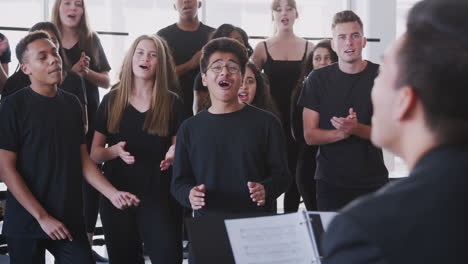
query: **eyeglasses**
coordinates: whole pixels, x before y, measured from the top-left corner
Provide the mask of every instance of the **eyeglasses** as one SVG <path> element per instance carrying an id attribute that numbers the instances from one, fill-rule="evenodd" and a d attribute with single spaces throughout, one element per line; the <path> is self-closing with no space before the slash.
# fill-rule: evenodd
<path id="1" fill-rule="evenodd" d="M 220 73 L 222 72 L 224 67 L 226 67 L 229 73 L 234 74 L 239 72 L 240 70 L 239 66 L 235 64 L 224 64 L 219 63 L 215 64 L 208 68 L 210 69 L 215 73 Z"/>

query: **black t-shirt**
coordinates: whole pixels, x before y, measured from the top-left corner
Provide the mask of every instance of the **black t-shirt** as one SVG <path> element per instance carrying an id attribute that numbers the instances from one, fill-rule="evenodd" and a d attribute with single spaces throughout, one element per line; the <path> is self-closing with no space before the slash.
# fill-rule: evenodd
<path id="1" fill-rule="evenodd" d="M 83 79 L 79 74 L 71 71 L 67 73 L 65 78 L 62 83 L 59 87 L 60 88 L 78 97 L 79 100 L 82 105 L 86 105 L 87 103 L 86 92 Z M 29 77 L 20 70 L 19 70 L 7 79 L 2 92 L 2 102 L 6 97 L 11 95 L 19 90 L 29 86 L 31 83 Z"/>
<path id="2" fill-rule="evenodd" d="M 287 164 L 285 140 L 279 120 L 270 113 L 247 104 L 243 109 L 232 113 L 222 114 L 212 114 L 206 110 L 187 120 L 182 124 L 178 132 L 174 165 L 173 179 L 171 189 L 173 194 L 180 203 L 187 207 L 191 206 L 188 198 L 190 190 L 195 186 L 202 184 L 206 185 L 206 203 L 205 207 L 194 212 L 196 216 L 205 215 L 215 215 L 257 212 L 268 212 L 272 209 L 267 206 L 258 206 L 251 200 L 247 183 L 249 181 L 261 183 L 265 186 L 267 198 L 269 204 L 288 188 L 290 180 Z"/>
<path id="3" fill-rule="evenodd" d="M 0 148 L 17 154 L 16 168 L 19 173 L 34 196 L 50 215 L 64 223 L 74 236 L 84 231 L 84 225 L 82 211 L 82 168 L 80 147 L 85 141 L 81 107 L 76 97 L 58 88 L 56 97 L 51 98 L 42 96 L 28 87 L 5 99 L 0 106 Z M 7 191 L 6 213 L 2 233 L 7 236 L 41 238 L 49 238 L 38 223 L 15 198 L 11 193 Z"/>
<path id="4" fill-rule="evenodd" d="M 88 80 L 84 80 L 85 84 L 86 93 L 88 106 L 87 105 L 89 125 L 90 124 L 88 136 L 92 136 L 95 114 L 97 110 L 99 103 L 99 94 L 98 87 L 94 84 Z M 96 47 L 98 51 L 99 60 L 99 64 L 97 66 L 95 61 L 91 57 L 90 69 L 96 72 L 110 71 L 111 69 L 106 56 L 103 48 L 99 39 L 95 34 L 93 39 Z M 77 43 L 70 49 L 64 49 L 68 59 L 69 59 L 71 65 L 76 64 L 79 60 L 81 56 L 82 51 Z M 88 53 L 87 56 L 91 56 Z"/>
<path id="5" fill-rule="evenodd" d="M 120 124 L 119 132 L 114 134 L 110 133 L 107 128 L 108 116 L 109 107 L 112 107 L 111 99 L 115 94 L 115 89 L 104 97 L 96 116 L 95 130 L 106 136 L 106 142 L 109 147 L 114 145 L 122 141 L 126 142 L 125 150 L 135 157 L 135 163 L 130 165 L 117 158 L 106 162 L 103 169 L 105 175 L 116 188 L 136 194 L 140 198 L 146 197 L 150 194 L 157 197 L 168 197 L 169 191 L 170 175 L 161 172 L 160 167 L 160 162 L 165 159 L 165 155 L 171 144 L 171 137 L 176 135 L 178 128 L 184 119 L 182 104 L 178 98 L 174 95 L 170 122 L 169 136 L 162 137 L 157 135 L 152 135 L 144 131 L 143 128 L 147 112 L 142 113 L 137 110 L 129 103 L 123 114 Z"/>
<path id="6" fill-rule="evenodd" d="M 346 118 L 349 114 L 349 108 L 353 108 L 357 115 L 359 122 L 366 125 L 371 125 L 371 119 L 373 112 L 371 100 L 371 91 L 378 72 L 379 65 L 370 62 L 362 72 L 355 74 L 348 74 L 341 71 L 337 63 L 313 71 L 309 76 L 299 98 L 299 105 L 320 113 L 319 129 L 334 130 L 330 120 L 333 116 Z M 320 145 L 317 160 L 316 178 L 344 187 L 369 187 L 382 185 L 388 181 L 388 172 L 385 166 L 381 149 L 377 148 L 368 140 L 353 135 L 348 138 L 331 144 Z"/>
<path id="7" fill-rule="evenodd" d="M 203 46 L 207 43 L 210 34 L 214 29 L 214 28 L 207 26 L 201 23 L 196 31 L 186 31 L 182 30 L 175 24 L 169 26 L 158 31 L 157 34 L 164 38 L 167 42 L 174 58 L 176 65 L 180 65 L 185 63 L 191 59 L 195 53 L 202 49 Z M 185 111 L 191 115 L 193 102 L 193 87 L 195 78 L 200 68 L 196 68 L 179 77 L 180 85 L 181 85 Z"/>
<path id="8" fill-rule="evenodd" d="M 7 48 L 5 51 L 0 57 L 0 62 L 1 64 L 5 64 L 11 62 L 11 52 L 9 44 Z M 6 39 L 4 35 L 0 33 L 0 40 Z"/>

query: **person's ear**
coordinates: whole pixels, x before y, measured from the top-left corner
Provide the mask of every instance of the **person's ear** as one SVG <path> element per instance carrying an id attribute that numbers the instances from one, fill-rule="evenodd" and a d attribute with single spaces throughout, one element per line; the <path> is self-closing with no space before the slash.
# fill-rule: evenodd
<path id="1" fill-rule="evenodd" d="M 205 87 L 209 87 L 208 86 L 206 78 L 206 74 L 205 73 L 201 73 L 202 81 L 202 82 Z"/>
<path id="2" fill-rule="evenodd" d="M 202 2 L 200 1 L 198 1 L 197 7 L 198 9 L 202 7 Z"/>
<path id="3" fill-rule="evenodd" d="M 365 37 L 363 37 L 362 48 L 365 48 L 367 43 L 367 38 Z"/>
<path id="4" fill-rule="evenodd" d="M 395 102 L 394 110 L 391 117 L 395 120 L 402 121 L 407 119 L 412 116 L 417 106 L 417 103 L 419 100 L 413 88 L 409 86 L 405 86 L 398 89 L 397 94 Z"/>
<path id="5" fill-rule="evenodd" d="M 27 75 L 31 75 L 31 70 L 30 72 L 29 65 L 26 63 L 22 63 L 24 64 L 21 64 L 20 68 L 23 73 Z"/>

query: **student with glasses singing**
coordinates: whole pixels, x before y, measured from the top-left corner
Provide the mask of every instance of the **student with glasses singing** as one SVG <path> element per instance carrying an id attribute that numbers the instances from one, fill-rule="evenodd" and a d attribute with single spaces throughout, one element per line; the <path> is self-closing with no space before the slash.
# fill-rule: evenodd
<path id="1" fill-rule="evenodd" d="M 280 123 L 274 115 L 250 105 L 238 103 L 238 91 L 242 83 L 248 58 L 246 48 L 237 41 L 226 38 L 211 40 L 203 49 L 201 64 L 202 80 L 204 85 L 208 87 L 212 104 L 209 108 L 186 120 L 178 130 L 174 169 L 171 190 L 176 199 L 183 205 L 194 210 L 195 217 L 207 215 L 219 215 L 261 212 L 272 212 L 269 204 L 285 191 L 290 179 L 287 167 L 285 140 Z"/>

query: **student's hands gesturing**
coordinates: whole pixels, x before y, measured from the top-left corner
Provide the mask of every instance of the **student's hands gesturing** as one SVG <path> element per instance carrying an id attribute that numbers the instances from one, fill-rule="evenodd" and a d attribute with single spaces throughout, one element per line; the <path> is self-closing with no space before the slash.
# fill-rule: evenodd
<path id="1" fill-rule="evenodd" d="M 109 198 L 109 199 L 115 207 L 122 210 L 132 206 L 138 206 L 138 205 L 140 201 L 136 196 L 130 193 L 121 191 L 115 191 Z"/>
<path id="2" fill-rule="evenodd" d="M 122 141 L 112 146 L 114 152 L 116 156 L 120 157 L 126 164 L 134 164 L 135 162 L 135 157 L 133 156 L 128 152 L 124 149 L 126 145 L 126 141 Z"/>
<path id="3" fill-rule="evenodd" d="M 74 64 L 71 70 L 78 73 L 83 76 L 87 75 L 89 71 L 90 58 L 88 55 L 87 57 L 84 51 L 83 53 L 82 51 L 81 56 L 78 62 Z"/>
<path id="4" fill-rule="evenodd" d="M 202 208 L 205 204 L 205 200 L 204 199 L 206 190 L 206 186 L 203 184 L 201 184 L 201 185 L 193 187 L 190 192 L 189 195 L 189 199 L 193 210 L 197 210 Z"/>
<path id="5" fill-rule="evenodd" d="M 73 239 L 69 231 L 64 224 L 56 219 L 49 215 L 48 215 L 38 221 L 41 227 L 48 236 L 53 240 L 63 240 L 67 239 L 70 241 L 74 240 Z"/>
<path id="6" fill-rule="evenodd" d="M 165 156 L 165 158 L 160 164 L 161 171 L 167 170 L 173 163 L 175 154 L 175 145 L 171 145 L 171 146 Z"/>
<path id="7" fill-rule="evenodd" d="M 249 189 L 250 195 L 250 197 L 254 203 L 255 201 L 259 207 L 265 204 L 265 197 L 266 197 L 265 193 L 265 189 L 263 185 L 259 183 L 252 182 L 248 182 L 247 184 Z"/>
<path id="8" fill-rule="evenodd" d="M 354 113 L 353 107 L 349 109 L 349 114 L 346 118 L 342 117 L 332 117 L 331 122 L 334 127 L 338 130 L 342 132 L 346 135 L 348 136 L 354 134 L 356 129 L 358 125 L 357 115 L 355 111 Z"/>

